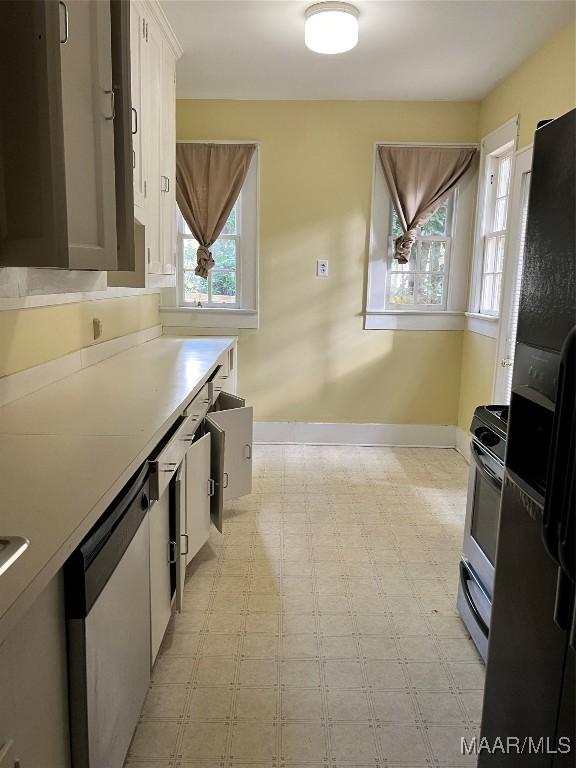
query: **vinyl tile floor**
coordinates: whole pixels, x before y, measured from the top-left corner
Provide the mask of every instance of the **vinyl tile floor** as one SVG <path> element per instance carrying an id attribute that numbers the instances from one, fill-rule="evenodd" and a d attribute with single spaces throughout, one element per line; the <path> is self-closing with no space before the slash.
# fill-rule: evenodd
<path id="1" fill-rule="evenodd" d="M 455 610 L 466 496 L 467 465 L 454 450 L 368 447 L 259 446 L 255 448 L 253 494 L 228 505 L 223 536 L 215 531 L 188 568 L 184 612 L 173 617 L 154 668 L 151 686 L 129 753 L 126 768 L 257 768 L 384 768 L 388 766 L 424 768 L 474 765 L 475 758 L 461 755 L 461 739 L 476 735 L 480 718 L 484 667 Z"/>

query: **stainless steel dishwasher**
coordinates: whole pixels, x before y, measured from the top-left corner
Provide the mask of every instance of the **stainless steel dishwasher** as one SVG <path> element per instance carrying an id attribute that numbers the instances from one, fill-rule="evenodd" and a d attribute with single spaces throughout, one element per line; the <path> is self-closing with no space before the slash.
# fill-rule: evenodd
<path id="1" fill-rule="evenodd" d="M 150 679 L 150 629 L 149 502 L 149 471 L 147 463 L 131 480 L 66 563 L 65 572 L 69 673 L 72 768 L 122 768 L 147 691 Z"/>

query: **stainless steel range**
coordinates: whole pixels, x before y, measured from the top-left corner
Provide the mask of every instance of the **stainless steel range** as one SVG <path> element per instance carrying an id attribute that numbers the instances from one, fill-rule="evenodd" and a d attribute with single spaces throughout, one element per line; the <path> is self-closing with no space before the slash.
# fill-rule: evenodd
<path id="1" fill-rule="evenodd" d="M 490 405 L 477 407 L 472 423 L 471 460 L 462 558 L 460 564 L 460 581 L 457 602 L 458 610 L 482 657 L 486 660 L 487 653 L 494 582 L 494 573 L 500 510 L 500 502 L 504 472 L 508 410 L 507 406 Z"/>

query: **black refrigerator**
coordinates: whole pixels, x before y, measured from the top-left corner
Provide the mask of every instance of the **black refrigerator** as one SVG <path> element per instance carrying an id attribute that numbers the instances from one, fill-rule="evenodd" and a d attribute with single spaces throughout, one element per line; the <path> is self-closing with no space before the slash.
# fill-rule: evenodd
<path id="1" fill-rule="evenodd" d="M 538 127 L 535 135 L 522 284 L 496 562 L 494 589 L 478 767 L 572 768 L 576 766 L 575 657 L 575 562 L 576 306 L 575 180 L 576 110 Z"/>

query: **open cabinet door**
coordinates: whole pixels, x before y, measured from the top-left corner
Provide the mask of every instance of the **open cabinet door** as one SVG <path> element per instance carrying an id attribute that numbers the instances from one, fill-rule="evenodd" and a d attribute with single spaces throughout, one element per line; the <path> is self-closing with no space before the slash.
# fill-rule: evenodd
<path id="1" fill-rule="evenodd" d="M 185 578 L 188 548 L 188 537 L 186 531 L 186 494 L 184 470 L 184 463 L 182 463 L 178 469 L 174 481 L 175 503 L 175 562 L 176 574 L 175 607 L 178 612 L 182 611 Z"/>
<path id="2" fill-rule="evenodd" d="M 211 478 L 211 435 L 208 433 L 192 444 L 187 453 L 185 462 L 186 470 L 186 530 L 188 545 L 188 552 L 186 558 L 186 564 L 188 564 L 208 539 L 210 528 L 210 505 L 212 496 L 213 482 Z"/>
<path id="3" fill-rule="evenodd" d="M 225 477 L 224 466 L 225 444 L 225 433 L 223 429 L 208 416 L 205 420 L 205 426 L 207 431 L 210 435 L 210 454 L 211 478 L 210 517 L 212 522 L 221 534 L 223 527 L 223 506 Z"/>
<path id="4" fill-rule="evenodd" d="M 253 431 L 253 408 L 245 406 L 245 400 L 232 394 L 221 392 L 214 405 L 214 409 L 209 415 L 208 420 L 220 427 L 226 433 L 226 441 L 224 455 L 224 501 L 252 493 L 252 453 Z"/>

